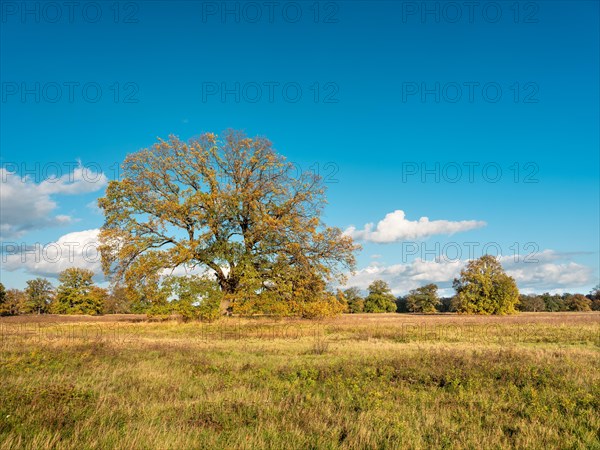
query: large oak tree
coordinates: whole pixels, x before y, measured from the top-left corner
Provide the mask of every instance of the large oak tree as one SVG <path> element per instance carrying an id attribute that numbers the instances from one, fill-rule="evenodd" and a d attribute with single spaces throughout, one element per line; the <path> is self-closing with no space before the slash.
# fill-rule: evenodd
<path id="1" fill-rule="evenodd" d="M 122 166 L 121 180 L 109 182 L 105 197 L 99 200 L 99 206 L 104 210 L 105 222 L 100 234 L 102 260 L 105 273 L 115 282 L 138 285 L 151 293 L 159 274 L 182 265 L 204 269 L 215 277 L 223 294 L 222 309 L 252 299 L 261 298 L 293 306 L 320 299 L 325 291 L 326 283 L 355 268 L 354 253 L 358 246 L 338 228 L 328 227 L 320 220 L 325 201 L 323 181 L 311 171 L 300 174 L 292 173 L 291 164 L 274 150 L 270 141 L 261 137 L 250 138 L 238 131 L 227 131 L 220 137 L 212 133 L 206 133 L 185 143 L 174 136 L 127 156 Z"/>

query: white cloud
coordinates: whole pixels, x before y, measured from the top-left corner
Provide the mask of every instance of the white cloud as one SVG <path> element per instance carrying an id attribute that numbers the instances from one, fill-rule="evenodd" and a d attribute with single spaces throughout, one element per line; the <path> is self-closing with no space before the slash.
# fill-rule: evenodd
<path id="1" fill-rule="evenodd" d="M 548 263 L 543 264 L 525 263 L 518 267 L 507 269 L 507 273 L 515 279 L 518 285 L 528 288 L 543 290 L 547 290 L 571 287 L 575 288 L 583 286 L 592 282 L 592 278 L 593 272 L 591 268 L 574 262 L 569 262 L 560 264 Z"/>
<path id="2" fill-rule="evenodd" d="M 2 270 L 12 271 L 22 269 L 31 275 L 55 277 L 64 270 L 70 267 L 86 268 L 93 271 L 97 277 L 101 277 L 102 273 L 100 255 L 98 251 L 98 238 L 99 228 L 65 234 L 56 241 L 46 244 L 40 244 L 30 245 L 26 248 L 19 245 L 5 244 L 2 256 Z"/>
<path id="3" fill-rule="evenodd" d="M 515 279 L 520 290 L 526 293 L 533 292 L 588 292 L 588 286 L 595 284 L 594 273 L 590 267 L 571 261 L 566 261 L 573 253 L 559 253 L 552 250 L 544 250 L 537 255 L 538 262 L 525 262 L 521 259 L 517 263 L 512 256 L 501 257 L 500 260 L 507 273 Z M 375 263 L 357 271 L 354 276 L 349 276 L 346 287 L 358 287 L 366 291 L 369 284 L 377 279 L 385 280 L 390 286 L 394 295 L 402 295 L 413 289 L 429 283 L 436 283 L 440 288 L 440 295 L 448 296 L 453 295 L 452 283 L 453 279 L 458 277 L 467 260 L 449 259 L 442 256 L 434 260 L 425 260 L 418 258 L 410 262 L 386 266 Z"/>
<path id="4" fill-rule="evenodd" d="M 517 259 L 513 256 L 503 256 L 500 260 L 507 273 L 515 279 L 520 287 L 527 291 L 539 291 L 574 290 L 593 282 L 593 271 L 590 267 L 571 261 L 571 257 L 583 254 L 589 254 L 589 252 L 557 252 L 551 249 L 547 249 L 542 251 Z"/>
<path id="5" fill-rule="evenodd" d="M 530 250 L 521 254 L 501 256 L 500 260 L 504 267 L 506 267 L 519 262 L 530 263 L 539 263 L 541 264 L 549 262 L 564 260 L 569 260 L 576 256 L 590 255 L 595 253 L 587 251 L 565 252 L 559 252 L 549 249 L 541 251 Z"/>
<path id="6" fill-rule="evenodd" d="M 103 280 L 100 254 L 98 250 L 99 244 L 98 238 L 100 229 L 92 229 L 69 233 L 62 236 L 54 242 L 43 244 L 38 243 L 28 245 L 16 243 L 4 243 L 0 267 L 2 271 L 15 271 L 21 269 L 33 276 L 57 277 L 59 273 L 70 267 L 75 267 L 88 269 L 94 272 L 97 281 Z M 174 269 L 166 269 L 161 271 L 161 275 L 185 276 L 190 275 L 209 275 L 213 273 L 202 266 L 193 268 L 182 265 Z"/>
<path id="7" fill-rule="evenodd" d="M 18 237 L 31 230 L 66 224 L 72 222 L 72 218 L 67 215 L 52 215 L 58 205 L 51 196 L 61 194 L 75 195 L 97 191 L 106 185 L 107 179 L 103 173 L 98 173 L 80 165 L 71 172 L 58 177 L 51 177 L 37 184 L 29 176 L 24 177 L 0 167 L 0 232 L 3 239 Z"/>
<path id="8" fill-rule="evenodd" d="M 358 230 L 354 227 L 350 227 L 344 232 L 358 240 L 363 240 L 378 243 L 389 243 L 396 242 L 407 239 L 412 239 L 425 238 L 433 235 L 442 234 L 452 235 L 454 233 L 466 231 L 482 227 L 487 224 L 482 221 L 469 220 L 459 221 L 437 220 L 431 221 L 426 217 L 422 217 L 417 221 L 410 221 L 405 218 L 405 212 L 401 210 L 396 210 L 393 212 L 389 213 L 374 227 L 374 223 L 369 223 L 365 225 L 364 229 Z"/>
<path id="9" fill-rule="evenodd" d="M 447 288 L 454 278 L 459 276 L 461 270 L 465 263 L 464 261 L 451 261 L 442 259 L 437 261 L 428 261 L 416 258 L 413 262 L 408 263 L 385 266 L 377 264 L 371 264 L 367 267 L 357 271 L 354 276 L 349 276 L 346 287 L 357 287 L 364 290 L 375 280 L 379 279 L 387 282 L 395 295 L 403 294 L 411 290 L 429 283 L 434 283 Z"/>

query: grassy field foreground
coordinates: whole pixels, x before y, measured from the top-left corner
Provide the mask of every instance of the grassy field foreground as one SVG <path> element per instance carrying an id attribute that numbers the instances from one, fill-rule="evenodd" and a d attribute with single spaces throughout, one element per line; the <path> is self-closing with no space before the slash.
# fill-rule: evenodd
<path id="1" fill-rule="evenodd" d="M 600 313 L 528 313 L 512 317 L 426 316 L 392 314 L 378 315 L 349 315 L 321 322 L 261 319 L 226 319 L 214 324 L 165 322 L 151 323 L 132 316 L 107 316 L 96 318 L 45 316 L 0 319 L 0 448 L 157 448 L 161 449 L 216 448 L 474 448 L 600 448 Z"/>

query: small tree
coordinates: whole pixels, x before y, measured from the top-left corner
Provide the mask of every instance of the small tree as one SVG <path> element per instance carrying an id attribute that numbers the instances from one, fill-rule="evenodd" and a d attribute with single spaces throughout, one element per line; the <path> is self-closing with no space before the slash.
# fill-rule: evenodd
<path id="1" fill-rule="evenodd" d="M 25 310 L 29 313 L 43 314 L 48 313 L 54 296 L 54 289 L 51 283 L 46 278 L 37 278 L 32 280 L 27 280 L 27 286 L 25 290 L 26 298 Z"/>
<path id="2" fill-rule="evenodd" d="M 565 301 L 566 306 L 569 311 L 581 311 L 579 312 L 587 311 L 591 311 L 592 301 L 583 295 L 581 294 L 576 294 L 572 295 L 569 295 Z"/>
<path id="3" fill-rule="evenodd" d="M 396 312 L 396 307 L 395 298 L 386 282 L 382 280 L 375 280 L 368 288 L 369 293 L 365 300 L 364 311 L 369 313 L 373 313 Z"/>
<path id="4" fill-rule="evenodd" d="M 107 295 L 106 291 L 94 286 L 93 279 L 94 274 L 90 270 L 78 268 L 69 268 L 59 274 L 59 280 L 60 284 L 57 290 L 56 298 L 53 307 L 53 312 L 60 314 L 88 314 L 92 315 L 101 313 L 103 308 L 103 300 Z"/>
<path id="5" fill-rule="evenodd" d="M 4 291 L 4 285 L 0 291 L 4 292 L 0 296 L 0 316 L 9 316 L 18 315 L 23 313 L 25 302 L 25 295 L 23 291 L 16 289 L 9 289 L 8 291 Z"/>
<path id="6" fill-rule="evenodd" d="M 429 313 L 434 313 L 438 310 L 436 309 L 440 304 L 440 300 L 437 293 L 438 289 L 437 285 L 432 283 L 410 291 L 408 296 L 406 298 L 407 304 L 407 308 L 410 312 Z"/>
<path id="7" fill-rule="evenodd" d="M 364 299 L 360 294 L 360 289 L 356 287 L 352 287 L 345 290 L 344 293 L 346 300 L 348 304 L 348 312 L 353 313 L 360 313 L 364 312 L 364 308 L 365 304 Z"/>
<path id="8" fill-rule="evenodd" d="M 514 279 L 506 274 L 496 257 L 489 255 L 485 255 L 478 259 L 470 261 L 462 271 L 460 279 L 454 279 L 454 287 L 456 291 L 455 305 L 457 312 L 472 314 L 511 314 L 516 312 L 515 307 L 519 301 L 519 292 Z"/>

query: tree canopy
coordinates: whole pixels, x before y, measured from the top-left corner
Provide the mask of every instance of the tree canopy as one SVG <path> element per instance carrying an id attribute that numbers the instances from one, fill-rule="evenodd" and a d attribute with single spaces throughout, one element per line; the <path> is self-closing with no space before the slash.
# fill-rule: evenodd
<path id="1" fill-rule="evenodd" d="M 25 293 L 27 297 L 25 307 L 27 312 L 41 314 L 48 312 L 54 297 L 54 289 L 51 283 L 47 279 L 38 277 L 32 280 L 27 280 L 27 286 L 25 290 Z"/>
<path id="2" fill-rule="evenodd" d="M 359 287 L 352 287 L 344 290 L 344 296 L 347 302 L 348 306 L 348 312 L 353 313 L 362 313 L 364 310 L 364 299 L 361 295 Z"/>
<path id="3" fill-rule="evenodd" d="M 461 271 L 460 278 L 454 280 L 454 286 L 456 293 L 454 306 L 457 312 L 473 314 L 511 314 L 516 312 L 515 308 L 519 301 L 519 292 L 515 280 L 506 274 L 497 258 L 490 255 L 485 255 L 478 259 L 469 261 L 466 267 Z"/>
<path id="4" fill-rule="evenodd" d="M 592 311 L 592 300 L 588 299 L 588 298 L 581 294 L 576 294 L 566 297 L 565 304 L 569 311 Z"/>
<path id="5" fill-rule="evenodd" d="M 174 136 L 127 156 L 122 167 L 122 179 L 109 182 L 105 197 L 98 200 L 106 218 L 100 234 L 103 269 L 113 282 L 122 282 L 130 286 L 140 286 L 151 303 L 161 273 L 183 266 L 199 269 L 215 277 L 223 294 L 221 309 L 256 307 L 279 310 L 290 314 L 303 313 L 307 303 L 324 300 L 331 301 L 325 285 L 334 278 L 343 282 L 343 272 L 355 268 L 354 252 L 359 247 L 338 228 L 326 226 L 320 219 L 325 202 L 323 181 L 311 171 L 291 177 L 291 165 L 274 150 L 270 141 L 261 137 L 250 138 L 238 131 L 226 131 L 222 137 L 208 132 L 185 143 Z"/>
<path id="6" fill-rule="evenodd" d="M 5 290 L 3 284 L 0 288 L 0 316 L 4 316 L 17 315 L 23 312 L 26 299 L 25 294 L 22 290 L 17 289 L 13 289 Z"/>
<path id="7" fill-rule="evenodd" d="M 102 312 L 104 302 L 108 294 L 105 290 L 94 285 L 93 279 L 94 273 L 90 270 L 72 267 L 65 270 L 59 274 L 59 280 L 60 284 L 57 289 L 56 296 L 56 300 L 53 306 L 53 312 L 60 314 L 98 314 Z"/>
<path id="8" fill-rule="evenodd" d="M 437 307 L 441 304 L 438 294 L 438 288 L 436 284 L 428 284 L 426 285 L 410 291 L 406 298 L 407 308 L 409 312 L 430 313 L 434 313 L 437 311 Z"/>
<path id="9" fill-rule="evenodd" d="M 368 289 L 369 293 L 364 302 L 364 312 L 380 313 L 389 312 L 395 312 L 397 308 L 396 303 L 396 299 L 392 293 L 388 284 L 382 280 L 375 280 L 369 285 Z"/>

